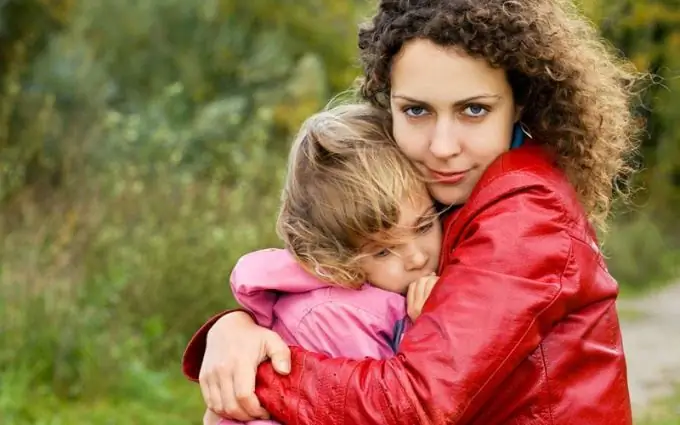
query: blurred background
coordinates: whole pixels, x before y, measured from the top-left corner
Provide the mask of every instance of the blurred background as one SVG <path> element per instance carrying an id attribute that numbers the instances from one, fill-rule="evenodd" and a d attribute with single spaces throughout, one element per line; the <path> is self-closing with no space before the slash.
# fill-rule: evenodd
<path id="1" fill-rule="evenodd" d="M 192 333 L 210 315 L 232 304 L 227 279 L 236 259 L 249 250 L 280 245 L 273 227 L 291 136 L 305 117 L 318 110 L 334 95 L 348 88 L 360 71 L 356 58 L 356 24 L 371 13 L 373 2 L 354 0 L 333 1 L 213 0 L 0 0 L 0 367 L 0 422 L 5 425 L 42 424 L 200 424 L 203 408 L 198 387 L 183 380 L 180 371 L 181 353 Z M 640 383 L 640 423 L 680 424 L 680 393 L 674 391 L 674 377 L 680 378 L 680 338 L 670 337 L 673 314 L 658 315 L 664 301 L 671 311 L 680 304 L 677 275 L 680 256 L 680 5 L 678 0 L 589 0 L 583 7 L 610 40 L 639 67 L 657 76 L 642 100 L 640 111 L 647 120 L 634 208 L 619 209 L 604 241 L 610 267 L 622 288 L 621 314 L 630 358 L 643 358 L 642 372 L 661 362 L 648 357 L 658 351 L 671 352 L 669 363 L 653 377 L 663 379 L 663 396 L 651 397 L 651 390 Z M 656 332 L 666 347 L 636 337 L 634 332 L 647 336 Z"/>

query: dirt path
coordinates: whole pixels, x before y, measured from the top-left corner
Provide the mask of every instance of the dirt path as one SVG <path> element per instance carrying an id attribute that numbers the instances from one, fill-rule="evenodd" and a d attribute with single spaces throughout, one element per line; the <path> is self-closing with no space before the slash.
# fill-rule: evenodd
<path id="1" fill-rule="evenodd" d="M 627 358 L 630 392 L 635 414 L 640 414 L 652 399 L 668 395 L 674 383 L 680 383 L 680 281 L 656 293 L 637 299 L 620 300 L 618 306 L 621 315 L 623 339 Z"/>

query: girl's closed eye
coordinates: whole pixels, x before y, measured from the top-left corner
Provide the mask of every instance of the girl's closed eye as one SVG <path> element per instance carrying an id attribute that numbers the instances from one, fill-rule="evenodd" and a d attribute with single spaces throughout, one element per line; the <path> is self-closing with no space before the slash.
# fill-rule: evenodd
<path id="1" fill-rule="evenodd" d="M 428 232 L 434 227 L 434 223 L 432 222 L 427 222 L 429 223 L 420 224 L 422 225 L 418 226 L 417 231 L 418 233 L 423 234 Z"/>
<path id="2" fill-rule="evenodd" d="M 383 258 L 388 256 L 391 252 L 391 250 L 387 248 L 375 252 L 374 257 L 379 258 Z"/>

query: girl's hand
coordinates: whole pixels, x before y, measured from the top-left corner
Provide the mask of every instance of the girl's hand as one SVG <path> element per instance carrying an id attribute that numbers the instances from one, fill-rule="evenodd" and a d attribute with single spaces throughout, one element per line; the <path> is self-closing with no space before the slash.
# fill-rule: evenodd
<path id="1" fill-rule="evenodd" d="M 257 419 L 269 419 L 269 414 L 261 406 L 255 394 L 255 378 L 258 365 L 269 357 L 272 361 L 275 369 L 279 374 L 288 374 L 290 370 L 290 350 L 278 334 L 268 329 L 256 325 L 248 314 L 243 312 L 234 312 L 224 316 L 214 324 L 208 333 L 205 352 L 199 376 L 200 387 L 207 406 L 211 411 L 220 416 L 246 422 Z"/>
<path id="2" fill-rule="evenodd" d="M 412 321 L 414 321 L 420 316 L 423 307 L 439 277 L 433 274 L 421 278 L 410 284 L 407 293 L 407 312 Z"/>

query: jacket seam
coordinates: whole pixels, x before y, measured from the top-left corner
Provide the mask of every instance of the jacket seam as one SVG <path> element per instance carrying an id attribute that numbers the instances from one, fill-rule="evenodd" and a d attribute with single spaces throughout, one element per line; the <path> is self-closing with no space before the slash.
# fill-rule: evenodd
<path id="1" fill-rule="evenodd" d="M 572 234 L 571 237 L 582 244 L 587 246 L 593 249 L 592 254 L 598 267 L 606 273 L 609 274 L 605 260 L 601 251 L 601 247 L 597 243 L 597 241 L 593 240 L 597 247 L 597 251 L 595 251 L 590 243 L 584 238 Z"/>
<path id="2" fill-rule="evenodd" d="M 548 405 L 548 411 L 550 418 L 551 424 L 555 424 L 554 414 L 553 409 L 553 395 L 551 390 L 550 379 L 548 375 L 548 364 L 547 362 L 543 342 L 539 346 L 544 367 L 545 374 L 546 380 L 546 385 L 549 398 Z M 566 259 L 564 267 L 560 275 L 560 288 L 563 288 L 563 279 L 570 261 L 572 259 L 573 255 L 574 246 L 572 237 L 570 238 L 569 249 Z"/>
<path id="3" fill-rule="evenodd" d="M 306 370 L 306 364 L 307 360 L 308 352 L 304 352 L 301 366 L 303 371 L 300 375 L 300 377 L 295 388 L 297 388 L 298 392 L 298 396 L 296 398 L 297 402 L 296 409 L 296 414 L 295 423 L 301 423 L 300 418 L 301 408 L 300 404 L 300 400 L 302 400 L 302 384 L 304 373 Z M 280 396 L 283 397 L 283 395 Z"/>
<path id="4" fill-rule="evenodd" d="M 379 380 L 378 382 L 381 388 L 382 397 L 383 403 L 380 407 L 381 415 L 383 419 L 384 423 L 392 423 L 391 419 L 392 419 L 394 415 L 390 413 L 393 413 L 389 409 L 390 404 L 387 396 L 387 392 L 383 381 Z M 388 413 L 389 415 L 389 421 L 388 418 Z M 387 406 L 387 409 L 384 407 Z"/>
<path id="5" fill-rule="evenodd" d="M 356 309 L 367 314 L 372 318 L 380 320 L 380 316 L 357 306 L 335 300 L 324 300 L 307 309 L 309 310 L 295 323 L 294 329 L 298 332 L 307 322 L 308 317 L 315 312 L 315 310 L 324 306 L 333 304 Z M 390 343 L 386 340 L 384 341 L 380 338 L 372 337 L 373 341 L 381 347 L 385 345 L 392 352 L 394 351 Z M 290 331 L 290 327 L 286 326 L 285 327 Z"/>
<path id="6" fill-rule="evenodd" d="M 552 307 L 557 301 L 563 290 L 563 277 L 567 267 L 570 256 L 571 258 L 572 246 L 573 244 L 570 236 L 567 232 L 563 230 L 567 240 L 569 241 L 569 245 L 567 253 L 565 257 L 565 264 L 562 268 L 562 271 L 559 275 L 557 290 L 550 301 L 534 318 L 523 335 L 522 338 L 528 333 L 532 326 L 534 326 L 537 320 L 536 318 Z M 459 416 L 463 416 L 472 403 L 479 395 L 490 381 L 504 366 L 510 356 L 508 354 L 494 371 L 489 375 L 487 379 L 470 399 L 464 409 L 460 412 Z M 514 351 L 519 343 L 518 341 L 510 352 L 514 352 Z M 540 347 L 540 342 L 538 347 Z"/>
<path id="7" fill-rule="evenodd" d="M 506 191 L 499 197 L 493 197 L 488 201 L 480 204 L 484 206 L 481 210 L 477 206 L 472 210 L 472 214 L 467 217 L 465 226 L 471 221 L 482 211 L 489 207 L 487 205 L 493 205 L 501 201 L 505 198 L 527 190 L 531 191 L 538 188 L 542 188 L 548 191 L 559 209 L 560 215 L 558 223 L 569 227 L 578 222 L 568 212 L 569 210 L 561 196 L 558 192 L 551 188 L 552 184 L 549 180 L 537 173 L 533 172 L 526 172 L 532 168 L 527 167 L 507 172 L 492 177 L 476 192 L 475 197 L 478 197 L 486 191 L 499 180 L 509 176 L 517 176 L 519 175 L 533 178 L 533 182 Z M 445 229 L 445 233 L 449 232 L 451 227 L 455 224 L 453 220 Z"/>
<path id="8" fill-rule="evenodd" d="M 408 396 L 408 392 L 406 387 L 402 381 L 403 380 L 397 379 L 396 380 L 399 384 L 403 392 L 406 396 L 405 399 L 407 400 L 410 410 L 410 412 L 416 416 L 418 416 L 418 412 L 416 407 L 415 405 L 416 401 L 414 401 Z"/>
<path id="9" fill-rule="evenodd" d="M 562 223 L 573 223 L 576 221 L 566 212 L 569 211 L 561 195 L 551 188 L 551 181 L 547 179 L 538 173 L 532 172 L 526 172 L 532 168 L 526 167 L 519 169 L 507 172 L 493 177 L 479 190 L 478 194 L 480 194 L 498 180 L 508 176 L 520 175 L 533 178 L 534 182 L 508 191 L 505 195 L 510 195 L 514 192 L 525 190 L 530 190 L 537 186 L 548 190 L 553 195 L 552 198 L 558 203 L 562 217 Z"/>
<path id="10" fill-rule="evenodd" d="M 349 385 L 345 385 L 345 393 L 344 391 L 342 406 L 347 406 L 348 396 L 350 388 L 350 386 Z M 345 382 L 351 382 L 353 381 L 353 377 L 355 374 L 361 363 L 357 362 L 349 375 L 349 379 Z M 343 412 L 340 423 L 342 425 L 346 424 L 347 414 Z"/>
<path id="11" fill-rule="evenodd" d="M 331 304 L 342 306 L 358 310 L 376 319 L 382 319 L 381 315 L 376 314 L 359 306 L 348 303 L 342 301 L 334 300 L 323 300 L 310 307 L 308 307 L 304 313 L 297 322 L 296 327 L 297 328 L 301 325 L 304 320 L 318 308 Z"/>
<path id="12" fill-rule="evenodd" d="M 548 401 L 547 406 L 551 424 L 555 425 L 555 421 L 553 409 L 553 394 L 551 390 L 550 378 L 548 374 L 548 364 L 545 352 L 543 342 L 539 346 L 540 351 L 545 373 L 546 385 L 548 396 Z M 570 238 L 569 251 L 565 263 L 564 267 L 560 275 L 560 288 L 564 287 L 563 286 L 563 279 L 570 261 L 572 259 L 574 247 L 573 243 L 573 239 Z"/>
<path id="13" fill-rule="evenodd" d="M 552 405 L 553 401 L 553 395 L 551 390 L 550 379 L 548 375 L 547 362 L 546 356 L 543 343 L 542 342 L 539 346 L 541 357 L 543 363 L 544 375 L 545 375 L 546 389 L 548 397 L 548 401 L 547 405 L 550 423 L 550 424 L 554 425 L 555 422 Z"/>

